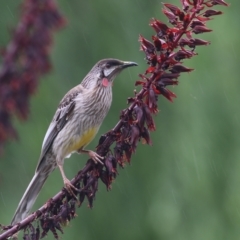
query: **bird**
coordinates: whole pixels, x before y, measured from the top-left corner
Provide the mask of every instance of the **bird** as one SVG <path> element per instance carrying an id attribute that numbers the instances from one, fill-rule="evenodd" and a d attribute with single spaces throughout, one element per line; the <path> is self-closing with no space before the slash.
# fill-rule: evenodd
<path id="1" fill-rule="evenodd" d="M 93 140 L 109 110 L 112 100 L 112 88 L 113 82 L 117 75 L 123 70 L 132 66 L 137 66 L 137 63 L 110 58 L 107 59 L 103 59 L 96 63 L 85 77 L 80 84 L 68 91 L 60 102 L 53 118 L 46 133 L 44 138 L 38 163 L 33 177 L 19 203 L 11 222 L 12 226 L 23 220 L 29 213 L 36 200 L 38 195 L 48 176 L 55 168 L 59 168 L 65 188 L 71 193 L 75 188 L 65 174 L 63 166 L 65 158 L 69 158 L 73 152 L 82 153 L 87 153 L 96 164 L 102 164 L 103 157 L 99 155 L 95 152 L 84 148 Z"/>

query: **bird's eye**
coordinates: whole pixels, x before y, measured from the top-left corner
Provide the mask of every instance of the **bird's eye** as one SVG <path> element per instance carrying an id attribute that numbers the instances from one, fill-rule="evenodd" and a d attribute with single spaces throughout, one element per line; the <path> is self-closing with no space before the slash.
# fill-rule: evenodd
<path id="1" fill-rule="evenodd" d="M 108 70 L 111 66 L 108 62 L 105 67 L 106 67 Z"/>

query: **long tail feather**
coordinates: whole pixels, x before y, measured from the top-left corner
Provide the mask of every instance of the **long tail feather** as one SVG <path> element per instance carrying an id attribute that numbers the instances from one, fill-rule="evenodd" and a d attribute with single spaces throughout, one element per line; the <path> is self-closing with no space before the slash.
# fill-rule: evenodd
<path id="1" fill-rule="evenodd" d="M 43 173 L 45 174 L 41 174 L 41 172 L 36 172 L 26 190 L 17 208 L 11 223 L 11 225 L 13 225 L 19 222 L 25 218 L 31 209 L 36 200 L 37 197 L 49 174 Z"/>

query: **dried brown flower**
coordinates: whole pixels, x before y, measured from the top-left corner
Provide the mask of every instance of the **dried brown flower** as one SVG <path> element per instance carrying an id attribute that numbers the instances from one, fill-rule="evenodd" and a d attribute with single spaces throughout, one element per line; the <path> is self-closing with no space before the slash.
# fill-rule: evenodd
<path id="1" fill-rule="evenodd" d="M 12 117 L 15 113 L 20 119 L 26 119 L 29 111 L 29 98 L 35 91 L 40 77 L 49 71 L 51 67 L 49 56 L 50 47 L 52 44 L 52 36 L 54 31 L 60 28 L 64 25 L 65 21 L 59 12 L 56 4 L 54 0 L 25 0 L 22 6 L 22 15 L 19 23 L 13 34 L 11 42 L 3 52 L 2 60 L 3 62 L 0 71 L 0 151 L 3 144 L 8 138 L 17 138 L 17 133 L 12 124 Z"/>

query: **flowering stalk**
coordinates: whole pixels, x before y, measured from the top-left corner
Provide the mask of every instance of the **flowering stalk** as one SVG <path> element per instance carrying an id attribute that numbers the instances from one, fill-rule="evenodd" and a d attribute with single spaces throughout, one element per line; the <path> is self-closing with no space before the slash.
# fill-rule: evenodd
<path id="1" fill-rule="evenodd" d="M 97 153 L 105 157 L 104 161 L 104 165 L 96 165 L 89 159 L 85 166 L 71 182 L 80 190 L 75 192 L 78 199 L 71 195 L 64 189 L 52 198 L 46 204 L 17 225 L 2 227 L 7 231 L 0 236 L 0 240 L 5 238 L 11 236 L 20 229 L 24 229 L 24 239 L 38 239 L 45 236 L 50 230 L 58 240 L 58 235 L 57 230 L 62 231 L 62 225 L 76 217 L 76 206 L 80 206 L 86 198 L 91 209 L 98 189 L 98 184 L 100 179 L 110 191 L 112 182 L 116 177 L 118 173 L 118 167 L 123 168 L 126 162 L 129 163 L 132 155 L 135 151 L 140 140 L 144 143 L 151 145 L 151 141 L 149 131 L 154 131 L 156 128 L 152 116 L 158 112 L 157 99 L 161 95 L 171 101 L 177 96 L 166 87 L 178 84 L 178 79 L 181 73 L 194 70 L 182 65 L 182 60 L 190 58 L 196 55 L 195 50 L 196 46 L 208 45 L 210 42 L 197 38 L 193 38 L 193 34 L 198 34 L 213 31 L 206 27 L 206 22 L 209 21 L 211 16 L 223 14 L 222 12 L 210 9 L 215 5 L 220 5 L 227 6 L 228 4 L 222 0 L 181 0 L 182 9 L 170 4 L 164 3 L 163 13 L 166 15 L 172 27 L 156 19 L 151 20 L 150 25 L 156 33 L 150 41 L 141 36 L 139 38 L 141 49 L 145 53 L 148 67 L 145 73 L 139 75 L 140 79 L 136 81 L 136 85 L 141 86 L 141 90 L 132 97 L 128 99 L 129 107 L 122 111 L 119 121 L 114 128 L 100 138 L 97 148 Z M 31 223 L 36 219 L 39 219 L 40 226 L 35 229 Z M 109 148 L 115 143 L 113 151 Z"/>
<path id="2" fill-rule="evenodd" d="M 52 37 L 53 31 L 63 26 L 65 21 L 58 10 L 54 0 L 25 0 L 22 6 L 22 16 L 18 25 L 13 34 L 12 40 L 4 51 L 3 54 L 3 62 L 0 71 L 0 151 L 3 144 L 8 138 L 16 138 L 17 134 L 16 131 L 12 125 L 12 115 L 17 114 L 19 118 L 26 119 L 29 111 L 29 97 L 36 89 L 38 83 L 38 79 L 44 74 L 50 70 L 51 66 L 49 58 L 49 52 L 52 41 Z"/>

